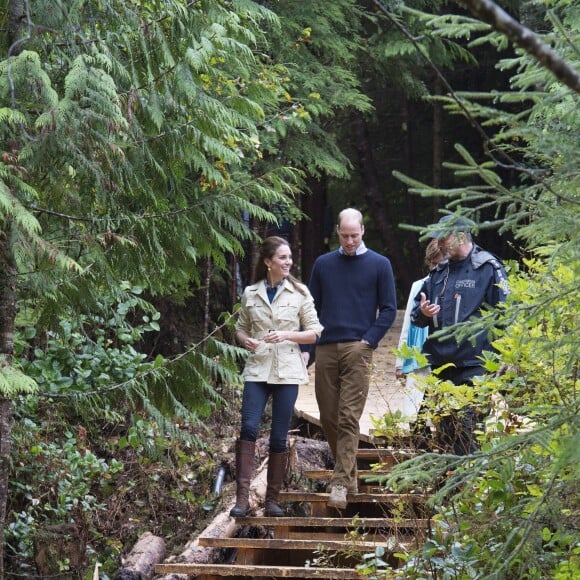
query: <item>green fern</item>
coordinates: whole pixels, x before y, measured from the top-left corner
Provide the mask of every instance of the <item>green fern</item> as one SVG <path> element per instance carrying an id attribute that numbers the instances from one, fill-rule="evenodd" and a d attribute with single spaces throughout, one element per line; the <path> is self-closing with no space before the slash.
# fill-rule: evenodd
<path id="1" fill-rule="evenodd" d="M 38 386 L 36 382 L 20 370 L 12 366 L 0 365 L 0 396 L 9 399 L 13 399 L 19 395 L 26 394 L 35 394 L 38 390 Z"/>

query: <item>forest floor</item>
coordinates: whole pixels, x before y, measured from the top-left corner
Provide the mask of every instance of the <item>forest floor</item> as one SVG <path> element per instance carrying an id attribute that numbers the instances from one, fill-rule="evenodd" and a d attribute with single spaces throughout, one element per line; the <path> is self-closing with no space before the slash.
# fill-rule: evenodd
<path id="1" fill-rule="evenodd" d="M 90 492 L 95 498 L 95 507 L 88 511 L 79 506 L 70 513 L 71 526 L 49 526 L 54 534 L 55 565 L 67 560 L 82 563 L 90 568 L 98 559 L 101 578 L 114 578 L 123 561 L 141 537 L 148 532 L 164 540 L 166 557 L 178 557 L 187 545 L 199 535 L 222 512 L 228 511 L 235 495 L 235 443 L 239 430 L 241 391 L 221 393 L 227 403 L 197 426 L 189 425 L 179 426 L 203 444 L 191 448 L 178 441 L 156 441 L 149 450 L 119 445 L 120 432 L 110 425 L 92 426 L 91 430 L 100 440 L 86 441 L 86 448 L 109 463 L 114 459 L 123 463 L 123 471 L 115 476 L 112 485 L 91 486 Z M 289 487 L 297 490 L 310 484 L 299 476 L 305 470 L 332 467 L 330 452 L 319 427 L 303 419 L 296 418 L 289 435 L 300 451 L 293 455 L 298 463 L 292 466 Z M 8 574 L 21 577 L 55 575 L 47 568 L 42 573 L 37 554 L 43 548 L 36 545 L 25 550 L 18 546 L 6 551 L 5 570 Z M 268 428 L 271 410 L 268 405 L 263 419 L 261 437 L 258 441 L 256 465 L 261 465 L 268 455 Z M 374 366 L 382 372 L 389 366 L 392 375 L 392 349 L 380 348 L 375 352 Z M 88 569 L 78 575 L 56 574 L 55 578 L 85 578 Z M 79 440 L 86 436 L 86 429 L 80 423 L 77 427 Z M 11 510 L 22 511 L 25 507 L 12 504 Z M 27 552 L 35 553 L 36 562 L 26 556 Z M 220 469 L 224 476 L 216 491 Z M 74 546 L 66 539 L 72 535 L 75 539 Z"/>
<path id="2" fill-rule="evenodd" d="M 126 554 L 141 534 L 148 531 L 162 538 L 166 545 L 166 557 L 178 557 L 189 543 L 195 538 L 223 511 L 230 508 L 235 494 L 235 444 L 239 427 L 239 399 L 233 398 L 227 410 L 222 410 L 206 420 L 204 431 L 196 434 L 207 443 L 205 450 L 194 452 L 194 463 L 200 467 L 196 472 L 182 470 L 173 458 L 173 465 L 153 462 L 145 466 L 142 462 L 123 459 L 128 468 L 123 476 L 127 483 L 116 486 L 117 492 L 109 498 L 106 513 L 111 526 L 107 533 L 123 546 L 122 551 Z M 297 464 L 291 466 L 289 486 L 299 488 L 309 484 L 300 478 L 302 472 L 311 469 L 332 467 L 332 459 L 321 429 L 317 426 L 296 417 L 290 435 L 298 452 L 292 455 Z M 394 380 L 393 364 L 394 358 L 391 348 L 379 348 L 375 351 L 373 362 L 382 381 L 389 374 L 389 383 Z M 267 426 L 269 422 L 269 405 L 265 414 L 261 436 L 257 444 L 257 466 L 263 462 L 268 453 Z M 225 471 L 219 493 L 215 493 L 218 475 L 223 466 Z M 184 465 L 189 464 L 190 457 L 181 460 Z"/>

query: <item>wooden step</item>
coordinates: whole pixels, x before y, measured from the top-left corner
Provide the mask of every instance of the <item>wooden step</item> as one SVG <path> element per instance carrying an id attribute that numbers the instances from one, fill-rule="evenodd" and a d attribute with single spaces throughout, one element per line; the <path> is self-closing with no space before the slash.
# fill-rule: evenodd
<path id="1" fill-rule="evenodd" d="M 372 552 L 379 546 L 385 548 L 387 552 L 407 552 L 414 545 L 412 538 L 407 537 L 403 542 L 399 536 L 390 536 L 377 542 L 365 541 L 332 540 L 285 538 L 278 539 L 272 538 L 237 538 L 233 537 L 225 538 L 199 537 L 198 541 L 200 546 L 218 548 L 227 548 L 246 549 L 251 548 L 261 550 L 287 550 L 318 551 L 321 547 L 330 551 L 353 551 Z"/>
<path id="2" fill-rule="evenodd" d="M 333 474 L 333 470 L 325 470 L 318 469 L 314 470 L 307 470 L 302 473 L 309 479 L 321 480 L 330 479 Z M 359 479 L 364 477 L 373 476 L 377 474 L 386 474 L 389 472 L 386 470 L 372 470 L 362 469 L 357 471 L 357 475 Z"/>
<path id="3" fill-rule="evenodd" d="M 347 499 L 349 503 L 363 503 L 386 504 L 391 504 L 403 502 L 413 504 L 424 504 L 429 500 L 431 496 L 427 494 L 419 493 L 415 494 L 411 493 L 404 494 L 400 493 L 347 493 Z M 279 502 L 327 502 L 329 498 L 330 493 L 300 491 L 282 491 L 279 495 Z"/>
<path id="4" fill-rule="evenodd" d="M 296 527 L 313 528 L 322 527 L 326 528 L 337 527 L 352 529 L 393 528 L 399 529 L 406 528 L 411 529 L 415 528 L 419 529 L 423 529 L 427 527 L 429 523 L 429 518 L 387 518 L 357 517 L 348 518 L 332 517 L 256 517 L 246 516 L 236 518 L 236 524 L 244 526 L 283 527 Z"/>
<path id="5" fill-rule="evenodd" d="M 412 532 L 415 538 L 425 538 L 429 525 L 429 518 L 383 518 L 361 517 L 344 518 L 322 517 L 245 517 L 236 519 L 236 524 L 270 530 L 263 533 L 269 537 L 278 539 L 289 538 L 317 540 L 323 543 L 327 540 L 345 541 L 364 536 L 368 541 L 377 542 L 388 541 L 388 537 L 394 533 L 407 535 Z"/>
<path id="6" fill-rule="evenodd" d="M 382 463 L 388 465 L 393 465 L 410 459 L 418 455 L 418 451 L 411 449 L 394 448 L 386 447 L 384 448 L 378 447 L 372 448 L 359 448 L 356 455 L 358 459 L 370 461 L 375 459 L 377 463 Z"/>
<path id="7" fill-rule="evenodd" d="M 354 579 L 360 580 L 361 576 L 353 569 L 347 568 L 327 568 L 283 566 L 224 564 L 199 564 L 173 563 L 171 564 L 160 564 L 155 567 L 155 574 L 175 574 L 194 575 L 198 578 L 221 577 L 230 577 L 234 576 L 241 577 L 294 578 L 320 578 L 333 580 Z"/>

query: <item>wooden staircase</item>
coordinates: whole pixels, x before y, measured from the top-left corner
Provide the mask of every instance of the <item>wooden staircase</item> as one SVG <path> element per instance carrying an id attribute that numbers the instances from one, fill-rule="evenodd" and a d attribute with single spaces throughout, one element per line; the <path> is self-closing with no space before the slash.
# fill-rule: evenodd
<path id="1" fill-rule="evenodd" d="M 394 567 L 401 565 L 396 553 L 406 553 L 421 546 L 429 526 L 429 511 L 426 505 L 427 496 L 421 493 L 401 494 L 389 493 L 376 484 L 368 484 L 364 478 L 378 473 L 370 467 L 379 463 L 381 471 L 387 471 L 393 463 L 409 457 L 412 453 L 394 449 L 367 448 L 358 450 L 357 457 L 359 484 L 359 492 L 348 496 L 348 505 L 343 511 L 327 507 L 328 493 L 308 491 L 285 491 L 280 494 L 279 503 L 288 507 L 297 516 L 273 518 L 264 516 L 236 518 L 236 535 L 229 537 L 198 537 L 198 545 L 219 549 L 221 563 L 166 563 L 155 566 L 156 574 L 179 574 L 203 580 L 215 580 L 221 578 L 268 578 L 272 579 L 325 578 L 336 580 L 362 577 L 356 573 L 356 565 L 362 562 L 364 554 L 374 553 L 379 546 L 385 550 L 381 558 Z M 327 470 L 313 470 L 304 473 L 315 484 L 330 479 L 331 472 Z"/>

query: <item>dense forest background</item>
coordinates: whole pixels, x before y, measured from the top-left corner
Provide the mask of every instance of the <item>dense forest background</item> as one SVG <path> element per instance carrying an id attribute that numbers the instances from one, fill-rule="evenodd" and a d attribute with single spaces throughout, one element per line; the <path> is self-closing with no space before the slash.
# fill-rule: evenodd
<path id="1" fill-rule="evenodd" d="M 315 257 L 337 245 L 333 233 L 337 212 L 352 205 L 365 214 L 367 245 L 391 258 L 403 307 L 412 281 L 422 275 L 426 227 L 450 211 L 476 222 L 475 240 L 507 262 L 512 292 L 507 307 L 455 332 L 463 340 L 480 328 L 494 333 L 498 354 L 486 361 L 491 377 L 472 393 L 453 393 L 433 380 L 447 402 L 487 406 L 492 399 L 506 402 L 482 437 L 478 457 L 440 461 L 428 454 L 401 467 L 385 485 L 401 488 L 452 470 L 454 475 L 435 498 L 439 525 L 424 552 L 410 556 L 402 577 L 442 577 L 571 578 L 578 574 L 576 483 L 580 462 L 577 440 L 578 257 L 579 15 L 574 2 L 563 0 L 378 1 L 124 0 L 0 0 L 0 524 L 0 576 L 91 576 L 97 561 L 108 579 L 133 541 L 146 529 L 163 536 L 176 547 L 202 518 L 216 470 L 235 437 L 244 353 L 233 344 L 231 330 L 240 291 L 251 280 L 259 238 L 274 232 L 289 236 L 298 276 L 307 281 Z M 376 562 L 375 577 L 391 574 Z M 47 558 L 45 547 L 53 545 L 56 558 Z"/>

